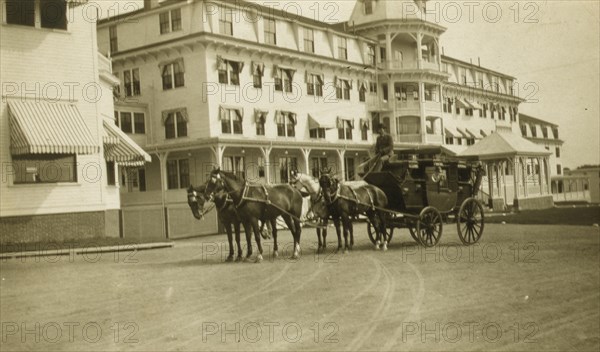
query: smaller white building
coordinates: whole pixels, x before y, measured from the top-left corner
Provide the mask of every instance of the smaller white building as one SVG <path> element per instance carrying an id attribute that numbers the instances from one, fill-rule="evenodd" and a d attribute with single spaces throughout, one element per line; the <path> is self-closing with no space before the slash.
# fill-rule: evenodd
<path id="1" fill-rule="evenodd" d="M 2 181 L 0 185 L 0 244 L 7 245 L 31 242 L 55 242 L 107 236 L 116 237 L 120 236 L 119 223 L 120 195 L 115 171 L 118 165 L 142 165 L 151 158 L 114 125 L 112 88 L 120 82 L 113 75 L 110 60 L 98 53 L 96 37 L 96 24 L 86 17 L 87 5 L 82 0 L 8 0 L 1 2 L 0 46 L 0 83 L 2 88 L 0 107 L 0 164 L 2 168 Z"/>

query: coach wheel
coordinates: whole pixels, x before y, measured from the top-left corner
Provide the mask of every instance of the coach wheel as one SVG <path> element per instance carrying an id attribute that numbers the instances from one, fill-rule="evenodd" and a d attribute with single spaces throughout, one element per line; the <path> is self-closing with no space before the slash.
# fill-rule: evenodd
<path id="1" fill-rule="evenodd" d="M 428 247 L 433 247 L 440 241 L 443 229 L 443 223 L 441 214 L 433 207 L 426 207 L 420 213 L 416 228 L 416 235 L 421 245 Z"/>
<path id="2" fill-rule="evenodd" d="M 420 244 L 420 240 L 418 238 L 416 234 L 417 232 L 415 227 L 411 226 L 409 226 L 408 229 L 410 233 L 410 234 L 414 241 Z"/>
<path id="3" fill-rule="evenodd" d="M 457 228 L 459 237 L 464 245 L 471 245 L 477 243 L 483 234 L 484 226 L 484 216 L 483 207 L 479 201 L 473 198 L 468 198 L 462 203 L 457 216 Z"/>
<path id="4" fill-rule="evenodd" d="M 371 239 L 372 244 L 375 244 L 377 239 L 377 234 L 375 230 L 370 221 L 367 221 L 367 230 L 370 241 Z M 389 233 L 387 237 L 388 239 L 388 244 L 390 243 L 392 238 L 393 232 L 393 228 L 389 228 Z"/>

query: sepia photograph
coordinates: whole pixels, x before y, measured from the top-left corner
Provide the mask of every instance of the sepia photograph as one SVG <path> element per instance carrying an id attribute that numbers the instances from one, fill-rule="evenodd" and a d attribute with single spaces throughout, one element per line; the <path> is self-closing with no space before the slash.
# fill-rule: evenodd
<path id="1" fill-rule="evenodd" d="M 0 351 L 429 351 L 600 351 L 600 0 L 0 0 Z"/>

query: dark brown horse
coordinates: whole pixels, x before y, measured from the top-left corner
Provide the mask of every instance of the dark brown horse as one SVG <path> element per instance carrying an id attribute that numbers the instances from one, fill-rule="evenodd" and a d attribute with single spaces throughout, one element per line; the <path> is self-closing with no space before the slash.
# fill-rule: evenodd
<path id="1" fill-rule="evenodd" d="M 241 221 L 238 216 L 233 205 L 233 202 L 224 191 L 215 192 L 211 200 L 205 197 L 206 184 L 195 188 L 191 185 L 188 189 L 188 203 L 195 218 L 201 220 L 205 214 L 204 210 L 207 202 L 214 202 L 217 212 L 218 218 L 225 228 L 227 234 L 229 246 L 229 254 L 226 261 L 231 262 L 234 258 L 233 233 L 235 230 L 235 238 L 237 246 L 238 255 L 235 261 L 242 261 L 243 255 L 240 240 L 240 229 Z M 248 243 L 249 248 L 252 245 Z"/>
<path id="2" fill-rule="evenodd" d="M 326 204 L 328 204 L 330 213 L 333 219 L 337 231 L 339 231 L 340 222 L 342 223 L 344 236 L 345 248 L 345 252 L 352 248 L 354 243 L 353 234 L 353 226 L 352 222 L 353 218 L 361 214 L 366 215 L 377 233 L 377 238 L 376 249 L 380 249 L 387 250 L 387 239 L 385 221 L 386 214 L 382 209 L 386 208 L 388 203 L 387 197 L 383 191 L 377 187 L 365 183 L 357 186 L 352 186 L 340 183 L 337 179 L 325 171 L 318 180 L 321 187 Z M 348 237 L 350 234 L 350 243 L 348 243 Z"/>
<path id="3" fill-rule="evenodd" d="M 257 262 L 261 262 L 263 258 L 263 252 L 259 227 L 259 220 L 267 221 L 271 224 L 274 243 L 274 257 L 278 256 L 278 252 L 276 219 L 281 216 L 292 233 L 294 240 L 294 251 L 291 259 L 299 259 L 300 251 L 300 239 L 301 233 L 300 218 L 302 210 L 302 196 L 297 189 L 289 185 L 250 185 L 244 180 L 240 179 L 234 174 L 216 169 L 211 172 L 209 181 L 204 194 L 209 196 L 222 188 L 229 194 L 233 201 L 236 210 L 244 227 L 246 234 L 247 241 L 250 241 L 253 232 L 258 248 Z M 252 248 L 250 244 L 248 248 L 247 257 L 252 256 Z"/>

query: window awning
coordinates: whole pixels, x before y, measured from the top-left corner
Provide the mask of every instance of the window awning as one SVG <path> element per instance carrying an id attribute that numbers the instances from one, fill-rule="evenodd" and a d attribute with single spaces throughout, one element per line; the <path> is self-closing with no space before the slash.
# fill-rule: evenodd
<path id="1" fill-rule="evenodd" d="M 456 98 L 456 105 L 457 107 L 466 109 L 471 108 L 471 104 L 470 106 L 464 99 L 460 98 Z"/>
<path id="2" fill-rule="evenodd" d="M 479 138 L 467 128 L 468 129 L 465 129 L 466 132 L 469 136 L 470 134 L 470 137 L 474 139 L 477 138 Z"/>
<path id="3" fill-rule="evenodd" d="M 105 136 L 104 154 L 106 161 L 116 162 L 123 166 L 136 167 L 144 166 L 145 162 L 151 162 L 151 156 L 148 154 L 123 132 L 112 122 L 105 120 L 103 122 L 104 126 Z M 115 139 L 118 143 L 112 143 Z M 109 143 L 106 142 L 108 139 Z"/>
<path id="4" fill-rule="evenodd" d="M 481 131 L 480 129 L 480 134 L 482 137 L 483 138 L 487 137 L 486 131 L 485 133 L 483 129 Z"/>
<path id="5" fill-rule="evenodd" d="M 461 137 L 467 138 L 471 138 L 467 133 L 460 128 L 457 127 L 456 130 L 463 136 Z"/>
<path id="6" fill-rule="evenodd" d="M 100 147 L 86 125 L 84 120 L 75 104 L 63 103 L 53 103 L 41 101 L 9 100 L 8 104 L 10 112 L 10 133 L 11 143 L 10 147 L 12 155 L 35 154 L 92 154 L 99 153 Z"/>
<path id="7" fill-rule="evenodd" d="M 477 109 L 483 109 L 483 106 L 478 102 L 474 100 L 466 99 L 466 101 L 472 108 Z"/>
<path id="8" fill-rule="evenodd" d="M 456 137 L 456 133 L 454 133 L 450 130 L 447 128 L 445 128 L 445 135 L 449 137 Z"/>
<path id="9" fill-rule="evenodd" d="M 310 114 L 308 114 L 308 123 L 309 129 L 323 128 L 324 129 L 336 129 L 337 127 L 336 123 L 336 119 L 326 118 L 321 117 L 317 118 L 314 116 Z"/>

